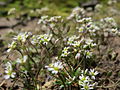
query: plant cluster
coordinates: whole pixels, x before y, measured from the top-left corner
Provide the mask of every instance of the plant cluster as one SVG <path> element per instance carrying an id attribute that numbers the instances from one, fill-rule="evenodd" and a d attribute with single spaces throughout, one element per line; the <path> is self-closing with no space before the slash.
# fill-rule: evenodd
<path id="1" fill-rule="evenodd" d="M 38 90 L 42 88 L 41 86 L 42 82 L 39 80 L 39 76 L 43 76 L 45 75 L 52 76 L 55 81 L 54 84 L 58 85 L 60 89 L 65 88 L 65 90 L 66 90 L 74 87 L 83 90 L 87 90 L 94 89 L 94 88 L 97 84 L 96 79 L 96 75 L 100 74 L 95 70 L 96 55 L 95 51 L 99 51 L 99 46 L 105 41 L 103 40 L 106 36 L 105 34 L 116 36 L 116 35 L 120 36 L 120 33 L 117 28 L 117 24 L 115 22 L 113 18 L 109 18 L 109 17 L 102 19 L 99 21 L 93 21 L 91 17 L 87 17 L 83 14 L 85 14 L 85 10 L 78 7 L 73 10 L 73 11 L 71 15 L 65 19 L 64 19 L 60 16 L 55 16 L 51 17 L 47 16 L 42 16 L 40 20 L 39 19 L 38 24 L 45 26 L 47 31 L 43 34 L 40 34 L 34 35 L 30 32 L 20 33 L 16 36 L 13 38 L 13 42 L 8 46 L 9 48 L 6 52 L 16 51 L 20 53 L 21 57 L 14 61 L 11 61 L 7 62 L 5 70 L 6 75 L 5 76 L 6 79 L 12 78 L 14 81 L 18 80 L 22 82 L 24 87 L 25 88 Z M 69 35 L 69 32 L 73 30 L 77 32 L 74 34 Z M 70 28 L 72 24 L 74 24 L 75 23 L 74 29 Z"/>

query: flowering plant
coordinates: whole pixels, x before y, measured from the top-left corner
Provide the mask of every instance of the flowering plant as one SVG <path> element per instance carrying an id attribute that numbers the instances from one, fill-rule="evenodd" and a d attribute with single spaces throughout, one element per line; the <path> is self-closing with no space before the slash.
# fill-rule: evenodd
<path id="1" fill-rule="evenodd" d="M 99 46 L 103 43 L 105 36 L 106 31 L 109 35 L 118 35 L 118 37 L 120 33 L 116 27 L 118 27 L 117 26 L 113 18 L 106 18 L 102 19 L 98 22 L 96 22 L 89 17 L 85 17 L 85 13 L 84 9 L 78 8 L 77 7 L 67 19 L 63 20 L 61 16 L 56 16 L 52 17 L 46 16 L 42 16 L 40 20 L 39 19 L 38 24 L 45 26 L 46 30 L 46 33 L 34 35 L 30 32 L 20 33 L 16 36 L 13 38 L 13 42 L 7 47 L 10 48 L 6 51 L 8 52 L 15 51 L 19 52 L 20 56 L 15 62 L 15 64 L 8 62 L 4 72 L 8 75 L 5 76 L 6 79 L 10 78 L 14 79 L 13 78 L 17 77 L 17 79 L 20 79 L 23 84 L 24 88 L 38 90 L 42 84 L 43 82 L 39 80 L 39 77 L 45 77 L 45 75 L 52 76 L 55 81 L 54 83 L 63 88 L 67 89 L 75 87 L 82 90 L 89 90 L 94 88 L 97 84 L 95 81 L 96 79 L 96 75 L 98 75 L 98 72 L 93 68 L 95 68 L 96 58 L 97 60 L 95 51 L 99 52 L 100 48 Z M 76 24 L 71 28 L 71 22 Z M 75 34 L 71 34 L 69 33 L 74 30 Z"/>

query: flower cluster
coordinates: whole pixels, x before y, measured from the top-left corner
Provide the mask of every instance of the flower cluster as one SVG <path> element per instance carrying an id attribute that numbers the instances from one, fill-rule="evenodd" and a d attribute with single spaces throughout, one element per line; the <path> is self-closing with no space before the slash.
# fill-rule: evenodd
<path id="1" fill-rule="evenodd" d="M 50 40 L 51 40 L 52 36 L 52 34 L 48 34 L 38 35 L 32 35 L 32 33 L 28 32 L 24 32 L 26 33 L 21 33 L 16 36 L 13 38 L 14 40 L 10 45 L 9 43 L 8 48 L 7 52 L 11 52 L 9 51 L 14 50 L 22 49 L 22 46 L 23 46 L 27 45 L 25 44 L 31 42 L 32 45 L 43 44 L 43 45 L 47 45 Z M 21 48 L 19 48 L 20 46 Z"/>
<path id="2" fill-rule="evenodd" d="M 20 42 L 25 43 L 28 38 L 33 34 L 29 32 L 24 32 L 26 33 L 20 33 L 16 36 L 13 38 L 15 40 Z"/>
<path id="3" fill-rule="evenodd" d="M 88 38 L 89 39 L 85 39 L 85 44 L 83 46 L 84 49 L 89 48 L 87 47 L 92 48 L 96 46 L 96 42 L 95 44 L 92 39 Z"/>
<path id="4" fill-rule="evenodd" d="M 43 25 L 48 26 L 53 29 L 54 27 L 55 29 L 56 24 L 59 23 L 63 22 L 63 20 L 61 16 L 54 16 L 49 18 L 48 16 L 42 16 L 40 20 L 39 18 L 38 24 L 45 24 Z"/>
<path id="5" fill-rule="evenodd" d="M 92 80 L 95 80 L 95 76 L 99 73 L 96 71 L 93 70 L 95 69 L 90 69 L 90 70 L 89 72 L 87 68 L 84 72 L 83 70 L 81 76 L 79 76 L 80 81 L 79 79 L 79 85 L 82 86 L 81 90 L 88 90 L 93 89 L 93 87 L 97 84 Z M 88 74 L 88 75 L 87 76 L 87 74 Z"/>
<path id="6" fill-rule="evenodd" d="M 79 32 L 82 33 L 88 33 L 92 36 L 95 36 L 96 35 L 96 31 L 100 30 L 98 29 L 100 28 L 96 25 L 95 24 L 90 17 L 88 18 L 83 18 L 79 20 L 76 21 L 81 24 L 81 26 L 76 28 L 76 30 L 77 28 Z"/>
<path id="7" fill-rule="evenodd" d="M 31 39 L 31 43 L 34 45 L 40 44 L 47 45 L 50 40 L 51 40 L 52 36 L 52 34 L 48 35 L 50 34 L 44 34 L 42 35 L 33 35 Z"/>
<path id="8" fill-rule="evenodd" d="M 117 25 L 115 21 L 112 17 L 107 17 L 105 18 L 104 18 L 100 20 L 103 24 L 101 25 L 103 28 L 107 28 L 109 25 L 109 28 L 116 27 Z"/>
<path id="9" fill-rule="evenodd" d="M 117 28 L 117 24 L 113 18 L 111 17 L 107 17 L 100 20 L 100 28 L 104 30 L 104 32 L 107 32 L 111 34 L 112 35 L 118 35 L 119 37 L 120 33 Z"/>
<path id="10" fill-rule="evenodd" d="M 79 7 L 76 7 L 76 9 L 75 7 L 69 17 L 66 18 L 69 20 L 70 20 L 74 18 L 76 19 L 80 18 L 79 19 L 85 16 L 85 12 L 86 13 L 84 9 Z"/>
<path id="11" fill-rule="evenodd" d="M 70 37 L 69 37 L 67 42 L 67 46 L 68 45 L 75 47 L 80 47 L 80 45 L 83 39 L 79 40 L 78 41 L 79 37 L 79 36 L 74 35 Z"/>

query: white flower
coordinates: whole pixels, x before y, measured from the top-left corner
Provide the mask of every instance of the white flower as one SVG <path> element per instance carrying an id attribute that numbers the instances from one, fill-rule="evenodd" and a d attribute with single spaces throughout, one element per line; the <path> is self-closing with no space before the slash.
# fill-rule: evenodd
<path id="1" fill-rule="evenodd" d="M 90 79 L 89 76 L 84 76 L 83 73 L 80 77 L 79 75 L 79 79 L 83 82 L 89 82 Z"/>
<path id="2" fill-rule="evenodd" d="M 93 86 L 95 85 L 87 83 L 83 83 L 82 86 L 81 90 L 89 90 L 93 89 Z"/>
<path id="3" fill-rule="evenodd" d="M 92 18 L 90 17 L 86 18 L 84 18 L 84 22 L 88 22 L 86 23 L 92 22 Z"/>
<path id="4" fill-rule="evenodd" d="M 85 55 L 86 53 L 86 58 L 90 58 L 92 56 L 92 52 L 91 52 L 88 50 L 84 51 L 86 52 Z"/>
<path id="5" fill-rule="evenodd" d="M 10 77 L 14 78 L 16 73 L 12 71 L 14 70 L 13 69 L 12 66 L 10 62 L 8 62 L 4 65 L 6 66 L 5 71 L 6 75 L 4 77 L 5 79 L 9 79 Z"/>
<path id="6" fill-rule="evenodd" d="M 94 41 L 90 39 L 86 39 L 85 42 L 88 46 L 89 45 Z"/>
<path id="7" fill-rule="evenodd" d="M 87 29 L 90 33 L 94 33 L 100 29 L 100 28 L 93 23 L 89 24 L 91 25 L 88 25 Z"/>
<path id="8" fill-rule="evenodd" d="M 84 27 L 81 27 L 78 29 L 80 33 L 83 33 L 84 31 Z"/>
<path id="9" fill-rule="evenodd" d="M 64 50 L 63 48 L 61 56 L 64 57 L 66 57 L 71 53 L 67 50 L 71 47 L 64 47 Z"/>
<path id="10" fill-rule="evenodd" d="M 88 18 L 83 18 L 77 21 L 77 22 L 82 23 L 87 23 L 92 22 L 92 21 L 91 17 L 86 17 Z"/>
<path id="11" fill-rule="evenodd" d="M 33 35 L 31 39 L 31 43 L 34 45 L 38 44 L 39 43 L 38 36 L 37 35 Z"/>
<path id="12" fill-rule="evenodd" d="M 16 62 L 22 64 L 23 64 L 27 61 L 28 57 L 27 55 L 24 55 L 23 58 L 18 58 Z"/>
<path id="13" fill-rule="evenodd" d="M 95 47 L 96 45 L 96 43 L 92 43 L 91 46 L 91 47 Z"/>
<path id="14" fill-rule="evenodd" d="M 79 47 L 81 43 L 81 41 L 74 41 L 73 46 L 75 47 Z"/>
<path id="15" fill-rule="evenodd" d="M 45 45 L 47 45 L 50 40 L 51 40 L 52 36 L 52 34 L 48 35 L 50 34 L 42 34 L 44 35 L 39 35 L 38 40 L 39 38 L 40 43 L 41 43 Z"/>
<path id="16" fill-rule="evenodd" d="M 91 75 L 92 79 L 95 79 L 95 76 L 99 73 L 93 69 L 90 69 L 89 74 Z"/>
<path id="17" fill-rule="evenodd" d="M 57 74 L 59 70 L 63 68 L 63 66 L 61 62 L 59 61 L 54 63 L 53 63 L 48 66 L 44 66 L 49 70 L 47 71 L 51 71 L 53 74 Z"/>
<path id="18" fill-rule="evenodd" d="M 9 50 L 8 48 L 7 52 L 9 52 L 14 49 L 15 49 L 17 44 L 14 40 L 12 43 L 8 45 Z"/>

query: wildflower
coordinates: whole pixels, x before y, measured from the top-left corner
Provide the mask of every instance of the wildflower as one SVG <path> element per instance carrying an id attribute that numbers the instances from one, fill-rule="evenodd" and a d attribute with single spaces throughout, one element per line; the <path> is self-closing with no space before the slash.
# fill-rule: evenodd
<path id="1" fill-rule="evenodd" d="M 24 55 L 23 58 L 19 58 L 17 59 L 17 63 L 23 64 L 27 61 L 28 57 L 27 55 Z"/>
<path id="2" fill-rule="evenodd" d="M 86 53 L 86 58 L 90 58 L 92 56 L 92 52 L 91 52 L 88 50 L 84 51 L 86 52 L 85 55 Z"/>
<path id="3" fill-rule="evenodd" d="M 9 52 L 14 49 L 15 49 L 17 44 L 14 40 L 12 43 L 8 45 L 9 50 L 8 48 L 7 52 Z"/>
<path id="4" fill-rule="evenodd" d="M 52 34 L 48 35 L 50 34 L 45 34 L 43 35 L 39 35 L 38 40 L 39 38 L 39 42 L 45 45 L 47 45 L 47 43 L 51 40 L 52 36 Z"/>
<path id="5" fill-rule="evenodd" d="M 73 46 L 75 47 L 79 47 L 81 43 L 81 41 L 74 41 Z"/>
<path id="6" fill-rule="evenodd" d="M 3 77 L 6 79 L 8 79 L 11 78 L 9 77 L 14 78 L 16 73 L 12 71 L 14 70 L 13 69 L 12 66 L 10 62 L 7 62 L 5 66 L 6 66 L 5 71 L 6 74 L 8 74 Z"/>
<path id="7" fill-rule="evenodd" d="M 83 85 L 81 84 L 86 83 L 90 81 L 90 80 L 89 76 L 85 76 L 82 74 L 83 75 L 79 76 L 80 81 L 79 79 L 79 85 Z"/>
<path id="8" fill-rule="evenodd" d="M 85 42 L 88 46 L 89 45 L 94 41 L 90 39 L 86 39 Z"/>
<path id="9" fill-rule="evenodd" d="M 80 33 L 83 32 L 84 32 L 84 27 L 81 27 L 78 29 Z"/>
<path id="10" fill-rule="evenodd" d="M 86 23 L 92 22 L 92 18 L 90 17 L 86 18 L 83 18 L 83 21 Z"/>
<path id="11" fill-rule="evenodd" d="M 62 57 L 66 57 L 71 53 L 67 51 L 69 50 L 68 49 L 71 47 L 65 47 L 62 51 L 61 57 L 62 55 Z"/>
<path id="12" fill-rule="evenodd" d="M 91 46 L 91 47 L 95 47 L 96 45 L 96 43 L 92 43 Z"/>
<path id="13" fill-rule="evenodd" d="M 83 48 L 86 49 L 88 47 L 94 47 L 96 45 L 92 42 L 94 41 L 90 39 L 85 39 L 85 43 L 87 44 L 83 45 Z"/>
<path id="14" fill-rule="evenodd" d="M 99 73 L 93 69 L 90 69 L 89 74 L 91 75 L 92 79 L 95 79 L 95 76 Z"/>
<path id="15" fill-rule="evenodd" d="M 38 41 L 38 36 L 37 35 L 33 35 L 31 39 L 31 43 L 34 45 L 38 44 L 39 40 Z"/>
<path id="16" fill-rule="evenodd" d="M 89 90 L 93 89 L 94 84 L 84 83 L 83 82 L 81 90 Z"/>
<path id="17" fill-rule="evenodd" d="M 51 71 L 53 74 L 57 74 L 59 70 L 63 68 L 63 66 L 61 62 L 59 61 L 54 63 L 53 63 L 48 66 L 44 66 L 49 70 L 47 71 Z"/>
<path id="18" fill-rule="evenodd" d="M 90 33 L 94 33 L 99 30 L 99 27 L 92 23 L 89 25 L 89 23 L 87 29 Z"/>

